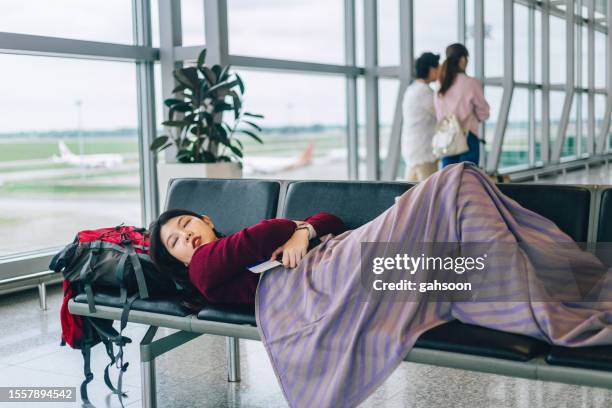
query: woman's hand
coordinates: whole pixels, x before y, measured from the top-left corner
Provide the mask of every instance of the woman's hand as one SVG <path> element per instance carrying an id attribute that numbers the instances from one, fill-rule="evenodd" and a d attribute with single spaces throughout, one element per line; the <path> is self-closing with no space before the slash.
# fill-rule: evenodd
<path id="1" fill-rule="evenodd" d="M 270 260 L 275 260 L 282 252 L 282 263 L 285 267 L 289 267 L 293 268 L 297 266 L 301 259 L 306 255 L 309 243 L 309 231 L 306 229 L 297 229 L 288 241 L 273 252 Z"/>

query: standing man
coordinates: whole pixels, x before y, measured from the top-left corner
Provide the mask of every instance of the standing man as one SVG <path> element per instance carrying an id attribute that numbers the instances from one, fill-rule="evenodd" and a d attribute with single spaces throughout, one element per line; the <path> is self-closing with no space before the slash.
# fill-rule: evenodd
<path id="1" fill-rule="evenodd" d="M 440 56 L 426 51 L 415 62 L 415 74 L 416 78 L 408 87 L 405 92 L 403 101 L 402 152 L 403 158 L 406 164 L 406 170 L 405 177 L 407 181 L 421 181 L 437 171 L 437 163 L 432 151 L 431 143 L 437 121 L 434 106 L 434 93 L 429 84 L 438 80 Z"/>

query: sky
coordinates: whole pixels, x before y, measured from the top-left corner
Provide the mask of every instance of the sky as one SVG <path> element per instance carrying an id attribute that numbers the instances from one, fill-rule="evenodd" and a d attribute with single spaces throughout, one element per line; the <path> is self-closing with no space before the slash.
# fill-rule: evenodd
<path id="1" fill-rule="evenodd" d="M 75 129 L 80 121 L 84 129 L 108 129 L 136 126 L 135 66 L 129 63 L 0 54 L 0 120 L 0 133 L 35 130 Z M 228 0 L 229 45 L 231 54 L 343 64 L 343 0 Z M 131 0 L 1 0 L 0 5 L 0 31 L 52 36 L 128 44 L 132 43 Z M 238 69 L 246 82 L 245 104 L 249 110 L 266 114 L 265 125 L 270 127 L 287 125 L 342 124 L 345 120 L 345 82 L 342 76 L 300 74 Z M 414 13 L 415 51 L 417 55 L 426 50 L 442 53 L 445 46 L 457 39 L 457 2 L 453 0 L 416 0 Z M 399 63 L 398 0 L 380 0 L 378 13 L 379 37 L 379 61 L 381 65 L 394 65 Z M 501 76 L 503 48 L 501 8 L 487 7 L 485 16 L 489 35 L 486 44 L 486 74 L 492 76 Z M 203 0 L 182 0 L 183 44 L 198 45 L 205 41 L 203 21 Z M 398 80 L 383 80 L 381 84 L 381 121 L 388 124 L 391 119 L 397 94 Z M 551 60 L 556 61 L 564 58 L 563 25 L 551 22 L 553 38 Z M 363 63 L 363 16 L 362 1 L 356 1 L 358 63 Z M 157 2 L 153 0 L 154 46 L 159 44 Z M 518 29 L 516 34 L 517 56 L 526 43 L 526 30 Z M 518 57 L 515 66 L 518 75 L 526 75 L 526 65 Z M 521 9 L 516 10 L 516 23 L 522 25 L 525 19 Z M 565 73 L 556 68 L 551 74 L 562 82 Z M 363 117 L 363 86 L 360 85 L 360 112 Z M 599 41 L 596 50 L 605 50 L 605 43 Z M 597 70 L 600 79 L 605 73 L 601 66 Z M 161 106 L 161 97 L 158 91 L 157 104 Z M 159 66 L 156 77 L 159 82 Z"/>

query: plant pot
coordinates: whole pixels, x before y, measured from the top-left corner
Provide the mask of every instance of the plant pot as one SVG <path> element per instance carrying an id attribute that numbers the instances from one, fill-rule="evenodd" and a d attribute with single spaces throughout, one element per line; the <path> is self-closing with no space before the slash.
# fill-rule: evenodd
<path id="1" fill-rule="evenodd" d="M 166 202 L 166 195 L 170 180 L 180 178 L 223 178 L 225 179 L 242 178 L 242 169 L 239 163 L 233 162 L 221 162 L 217 163 L 158 163 L 158 185 L 160 202 L 160 208 L 164 210 Z"/>

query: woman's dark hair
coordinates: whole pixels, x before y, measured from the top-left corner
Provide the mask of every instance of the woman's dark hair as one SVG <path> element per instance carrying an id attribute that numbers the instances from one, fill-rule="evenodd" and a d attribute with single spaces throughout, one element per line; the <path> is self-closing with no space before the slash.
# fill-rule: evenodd
<path id="1" fill-rule="evenodd" d="M 161 273 L 169 274 L 170 278 L 181 287 L 183 295 L 182 304 L 191 310 L 200 310 L 206 303 L 205 299 L 190 281 L 188 273 L 188 268 L 181 262 L 170 254 L 164 245 L 161 238 L 161 228 L 171 219 L 178 216 L 186 215 L 201 218 L 201 214 L 185 209 L 171 209 L 161 214 L 158 219 L 152 222 L 149 227 L 150 239 L 150 250 L 149 255 L 152 261 Z M 213 229 L 218 238 L 224 235 Z"/>
<path id="2" fill-rule="evenodd" d="M 459 62 L 462 57 L 468 58 L 469 54 L 467 49 L 462 43 L 455 43 L 450 45 L 446 49 L 446 58 L 441 68 L 439 78 L 440 85 L 439 94 L 444 95 L 452 85 L 457 75 L 463 72 L 463 69 L 459 66 Z"/>
<path id="3" fill-rule="evenodd" d="M 424 52 L 415 62 L 415 77 L 419 79 L 427 79 L 429 75 L 430 69 L 438 67 L 439 63 L 440 56 L 438 54 L 434 54 L 430 52 Z"/>

